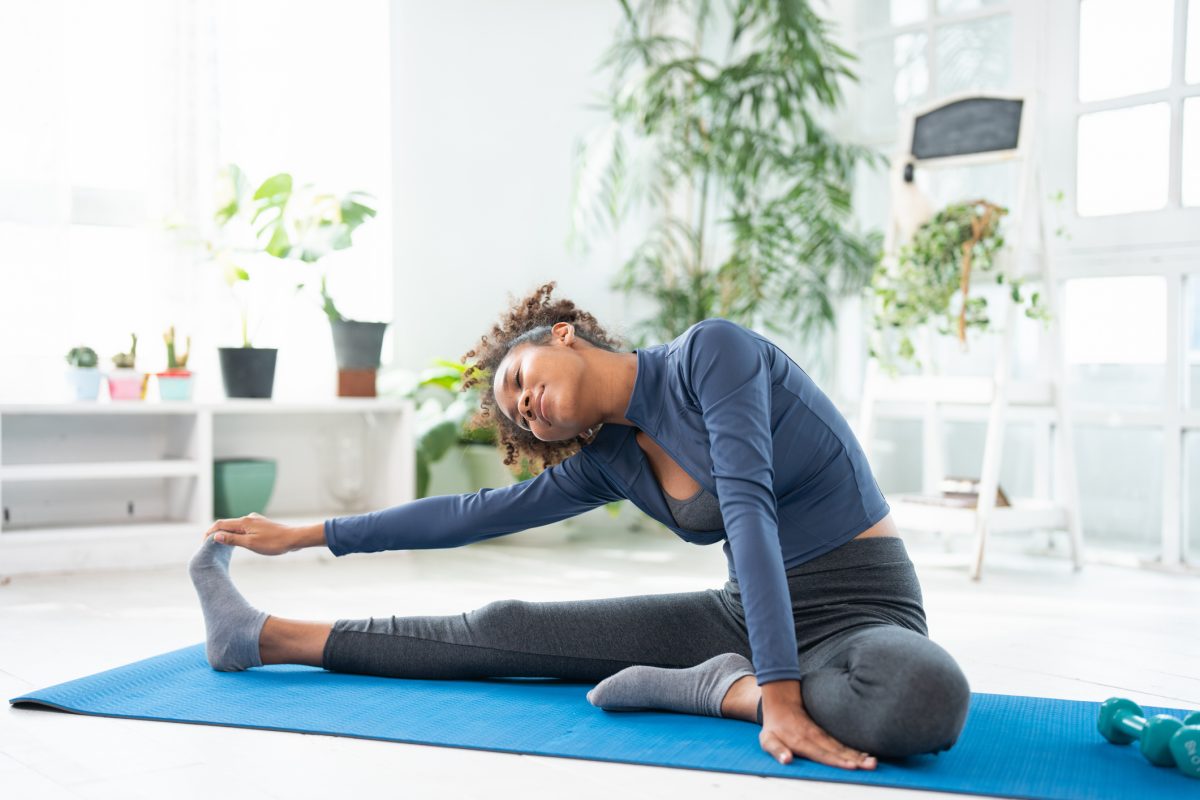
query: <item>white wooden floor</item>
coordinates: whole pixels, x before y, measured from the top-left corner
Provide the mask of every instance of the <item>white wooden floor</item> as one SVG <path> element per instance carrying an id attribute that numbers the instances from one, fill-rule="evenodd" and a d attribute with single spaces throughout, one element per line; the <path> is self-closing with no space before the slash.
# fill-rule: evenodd
<path id="1" fill-rule="evenodd" d="M 0 709 L 0 793 L 5 799 L 215 797 L 498 797 L 655 798 L 670 796 L 697 798 L 901 798 L 946 795 L 846 784 L 832 784 L 277 732 L 114 719 L 16 709 Z M 1146 704 L 1200 709 L 1200 640 L 1196 636 L 1196 610 L 1200 608 L 1200 579 L 1093 565 L 1074 575 L 1065 561 L 1025 555 L 1023 541 L 997 539 L 980 585 L 969 582 L 962 568 L 948 567 L 942 547 L 907 539 L 923 584 L 931 636 L 959 659 L 975 691 L 1100 700 L 1117 693 Z M 329 620 L 395 613 L 436 614 L 461 612 L 501 597 L 550 600 L 715 588 L 724 582 L 725 566 L 720 548 L 689 546 L 662 529 L 573 533 L 553 527 L 454 550 L 379 554 L 317 560 L 315 551 L 272 558 L 237 551 L 232 572 L 250 602 L 280 616 Z M 16 578 L 0 588 L 0 692 L 2 699 L 201 641 L 203 619 L 183 567 L 155 571 Z"/>

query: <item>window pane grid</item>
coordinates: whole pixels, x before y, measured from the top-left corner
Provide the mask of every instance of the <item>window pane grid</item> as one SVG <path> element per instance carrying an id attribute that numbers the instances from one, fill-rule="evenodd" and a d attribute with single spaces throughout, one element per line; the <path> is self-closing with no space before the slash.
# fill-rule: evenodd
<path id="1" fill-rule="evenodd" d="M 858 0 L 859 53 L 858 71 L 864 101 L 857 122 L 859 142 L 880 146 L 896 141 L 895 123 L 901 115 L 933 99 L 966 90 L 1002 90 L 1011 84 L 1012 21 L 1009 4 L 1000 0 L 938 0 L 925 12 L 923 0 Z"/>
<path id="2" fill-rule="evenodd" d="M 1076 150 L 1076 212 L 1080 218 L 1200 207 L 1200 91 L 1189 85 L 1200 71 L 1200 0 L 1148 0 L 1134 5 L 1117 0 L 1079 0 Z M 1174 28 L 1175 24 L 1187 24 L 1184 33 Z M 1118 49 L 1128 57 L 1112 58 Z M 1181 148 L 1172 146 L 1181 139 Z"/>

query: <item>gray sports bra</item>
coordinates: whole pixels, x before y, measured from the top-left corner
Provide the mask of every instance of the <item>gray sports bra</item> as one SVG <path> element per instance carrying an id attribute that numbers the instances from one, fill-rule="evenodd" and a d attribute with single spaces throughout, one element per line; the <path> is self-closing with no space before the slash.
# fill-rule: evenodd
<path id="1" fill-rule="evenodd" d="M 663 491 L 663 495 L 674 519 L 680 529 L 699 532 L 724 529 L 724 522 L 720 511 L 718 499 L 702 487 L 690 497 L 682 500 L 672 497 Z"/>

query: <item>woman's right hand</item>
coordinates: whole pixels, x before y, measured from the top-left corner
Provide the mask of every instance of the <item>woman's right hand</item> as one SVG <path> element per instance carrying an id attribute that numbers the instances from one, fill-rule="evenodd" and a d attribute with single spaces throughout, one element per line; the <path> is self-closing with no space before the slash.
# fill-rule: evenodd
<path id="1" fill-rule="evenodd" d="M 805 710 L 797 680 L 765 684 L 764 688 L 775 685 L 795 684 L 795 692 L 789 691 L 780 699 L 768 705 L 764 692 L 763 725 L 759 738 L 761 747 L 783 764 L 790 763 L 794 754 L 827 765 L 851 770 L 858 769 L 874 770 L 878 761 L 868 754 L 846 746 L 836 740 L 816 724 Z"/>
<path id="2" fill-rule="evenodd" d="M 296 528 L 268 519 L 254 511 L 242 518 L 216 520 L 204 535 L 204 539 L 215 532 L 217 541 L 222 543 L 242 547 L 263 555 L 276 555 L 292 551 L 300 546 Z"/>

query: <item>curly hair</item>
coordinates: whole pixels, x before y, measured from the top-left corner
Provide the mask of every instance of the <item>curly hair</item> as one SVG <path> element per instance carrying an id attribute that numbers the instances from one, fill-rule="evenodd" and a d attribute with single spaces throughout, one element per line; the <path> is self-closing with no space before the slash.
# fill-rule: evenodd
<path id="1" fill-rule="evenodd" d="M 511 468 L 524 459 L 534 474 L 571 456 L 594 437 L 582 433 L 570 440 L 542 441 L 499 411 L 491 381 L 496 369 L 508 353 L 517 345 L 528 342 L 544 346 L 552 341 L 552 325 L 563 320 L 574 326 L 576 336 L 608 351 L 617 352 L 624 346 L 621 339 L 608 333 L 591 314 L 579 308 L 570 300 L 549 298 L 557 282 L 551 281 L 540 286 L 527 296 L 514 302 L 487 334 L 461 358 L 462 363 L 475 358 L 463 373 L 460 388 L 463 392 L 481 382 L 480 408 L 467 424 L 472 427 L 485 427 L 495 421 L 499 447 L 505 451 L 503 463 Z M 541 467 L 533 466 L 540 457 Z"/>

